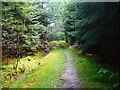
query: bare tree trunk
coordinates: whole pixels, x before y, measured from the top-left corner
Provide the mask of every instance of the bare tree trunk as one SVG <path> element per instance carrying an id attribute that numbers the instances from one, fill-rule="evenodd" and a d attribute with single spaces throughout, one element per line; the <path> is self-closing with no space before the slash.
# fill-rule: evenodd
<path id="1" fill-rule="evenodd" d="M 68 36 L 66 31 L 65 33 L 65 38 L 67 44 L 68 42 Z"/>
<path id="2" fill-rule="evenodd" d="M 19 60 L 18 58 L 17 61 L 15 69 L 17 69 Z"/>

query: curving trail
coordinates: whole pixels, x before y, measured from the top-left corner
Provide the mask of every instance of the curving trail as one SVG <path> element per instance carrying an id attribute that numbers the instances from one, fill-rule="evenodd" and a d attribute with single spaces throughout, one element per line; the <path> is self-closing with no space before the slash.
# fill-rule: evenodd
<path id="1" fill-rule="evenodd" d="M 65 64 L 65 68 L 63 70 L 61 79 L 62 78 L 64 80 L 65 80 L 64 86 L 62 87 L 67 88 L 80 88 L 79 84 L 80 86 L 80 81 L 78 77 L 77 72 L 73 63 L 73 60 L 68 52 L 65 50 L 64 52 L 67 60 Z"/>

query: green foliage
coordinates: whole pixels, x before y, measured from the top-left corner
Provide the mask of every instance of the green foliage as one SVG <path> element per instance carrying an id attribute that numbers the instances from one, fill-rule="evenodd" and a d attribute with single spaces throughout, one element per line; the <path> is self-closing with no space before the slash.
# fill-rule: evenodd
<path id="1" fill-rule="evenodd" d="M 49 41 L 60 40 L 64 40 L 65 39 L 64 35 L 65 37 L 64 32 L 63 23 L 62 19 L 64 11 L 63 13 L 65 5 L 65 3 L 57 2 L 55 3 L 53 2 L 46 5 L 47 12 L 48 11 L 49 11 L 51 15 L 50 16 L 49 21 L 50 19 L 50 25 L 48 27 L 48 39 Z"/>
<path id="2" fill-rule="evenodd" d="M 66 61 L 64 53 L 64 50 L 62 49 L 54 49 L 56 50 L 52 50 L 42 61 L 40 66 L 33 71 L 32 71 L 29 73 L 24 77 L 14 83 L 9 87 L 12 88 L 51 88 L 62 87 L 63 83 L 63 81 L 59 80 L 60 75 L 61 76 L 65 61 Z"/>
<path id="3" fill-rule="evenodd" d="M 117 83 L 113 84 L 113 88 L 112 86 L 113 90 L 115 88 L 119 88 L 120 87 L 120 83 Z"/>
<path id="4" fill-rule="evenodd" d="M 35 69 L 39 66 L 38 63 L 41 63 L 43 58 L 42 55 L 42 53 L 38 53 L 40 52 L 37 53 L 34 55 L 21 58 L 19 62 L 18 67 L 16 70 L 12 68 L 14 67 L 12 64 L 12 63 L 8 65 L 3 65 L 0 67 L 2 70 L 0 70 L 1 71 L 2 71 L 1 78 L 0 79 L 3 79 L 1 80 L 2 82 L 0 88 L 7 88 L 13 83 L 17 80 L 16 79 L 18 80 L 18 78 L 25 75 L 34 69 Z M 16 60 L 12 59 L 13 63 L 15 63 L 15 61 Z"/>
<path id="5" fill-rule="evenodd" d="M 96 79 L 102 81 L 106 81 L 107 82 L 110 78 L 112 74 L 109 70 L 104 68 L 100 68 L 100 69 L 97 73 L 97 74 L 93 76 L 93 79 Z"/>
<path id="6" fill-rule="evenodd" d="M 50 48 L 53 49 L 57 47 L 57 41 L 51 41 L 49 44 Z"/>
<path id="7" fill-rule="evenodd" d="M 101 68 L 98 73 L 102 78 L 103 74 L 108 74 L 109 72 L 109 70 L 104 68 Z"/>
<path id="8" fill-rule="evenodd" d="M 2 40 L 3 51 L 6 51 L 4 52 L 3 53 L 3 58 L 10 57 L 23 57 L 21 56 L 26 55 L 33 50 L 40 49 L 38 50 L 49 51 L 49 48 L 47 40 L 47 26 L 49 23 L 48 19 L 49 15 L 49 13 L 44 11 L 44 9 L 45 8 L 41 7 L 40 3 L 34 3 L 16 2 L 3 2 L 2 5 L 2 24 L 3 33 Z"/>
<path id="9" fill-rule="evenodd" d="M 114 89 L 112 90 L 117 89 L 115 90 L 119 89 L 120 86 L 119 81 L 119 75 L 118 73 L 120 72 L 112 72 L 112 71 L 105 68 L 97 62 L 96 58 L 91 57 L 87 57 L 84 55 L 79 55 L 76 53 L 77 51 L 73 49 L 70 49 L 68 50 L 74 60 L 73 61 L 80 77 L 79 77 L 81 81 L 81 88 L 102 88 L 104 90 L 105 88 L 105 90 L 109 89 L 107 90 L 112 89 L 110 90 Z"/>
<path id="10" fill-rule="evenodd" d="M 64 11 L 64 15 L 63 19 L 64 23 L 64 27 L 66 34 L 66 41 L 69 41 L 70 46 L 71 45 L 75 45 L 73 44 L 77 43 L 79 47 L 82 51 L 83 53 L 88 52 L 96 54 L 103 57 L 107 56 L 111 58 L 115 58 L 117 62 L 118 60 L 116 59 L 120 58 L 119 55 L 120 46 L 118 45 L 120 44 L 118 40 L 119 40 L 120 33 L 119 29 L 120 27 L 118 23 L 120 19 L 119 12 L 120 14 L 120 8 L 119 10 L 120 4 L 118 3 L 107 3 L 103 2 L 103 3 L 96 2 L 86 3 L 88 2 L 83 3 L 79 3 L 75 2 L 77 3 L 69 3 L 65 9 Z M 110 53 L 113 52 L 115 53 Z"/>
<path id="11" fill-rule="evenodd" d="M 77 70 L 78 74 L 80 77 L 79 76 L 81 83 L 80 84 L 81 88 L 103 88 L 104 86 L 104 84 L 98 81 L 94 81 L 94 79 L 92 78 L 95 74 L 96 76 L 96 74 L 99 69 L 101 67 L 94 62 L 96 61 L 91 58 L 85 57 L 87 56 L 81 55 L 80 56 L 76 53 L 76 49 L 74 52 L 74 49 L 68 49 L 69 52 L 73 59 L 73 62 Z"/>

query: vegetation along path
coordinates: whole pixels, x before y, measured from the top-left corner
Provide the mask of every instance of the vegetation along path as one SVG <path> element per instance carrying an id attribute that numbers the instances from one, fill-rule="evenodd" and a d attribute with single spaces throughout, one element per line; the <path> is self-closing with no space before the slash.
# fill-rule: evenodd
<path id="1" fill-rule="evenodd" d="M 66 56 L 67 62 L 66 60 L 65 66 L 64 70 L 63 68 L 62 79 L 66 80 L 65 81 L 64 86 L 64 88 L 79 88 L 79 85 L 80 81 L 77 74 L 76 70 L 73 64 L 73 61 L 69 53 L 65 50 L 64 52 Z"/>
<path id="2" fill-rule="evenodd" d="M 66 60 L 64 53 L 64 50 L 59 48 L 54 50 L 53 50 L 45 57 L 43 61 L 38 68 L 29 73 L 24 77 L 20 79 L 11 85 L 11 88 L 51 88 L 62 87 L 62 86 L 64 82 L 65 81 L 61 80 L 60 79 L 64 65 L 64 64 Z"/>
<path id="3" fill-rule="evenodd" d="M 35 88 L 54 88 L 58 87 L 71 88 L 75 88 L 79 87 L 79 80 L 77 76 L 76 70 L 73 64 L 72 59 L 70 56 L 70 55 L 66 50 L 60 49 L 56 49 L 52 51 L 44 58 L 44 60 L 43 61 L 38 68 L 29 73 L 24 77 L 23 77 L 11 85 L 11 88 L 28 88 L 26 87 Z"/>

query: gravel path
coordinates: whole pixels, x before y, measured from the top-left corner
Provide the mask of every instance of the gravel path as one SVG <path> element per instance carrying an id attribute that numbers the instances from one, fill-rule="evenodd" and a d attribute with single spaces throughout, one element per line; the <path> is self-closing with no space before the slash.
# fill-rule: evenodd
<path id="1" fill-rule="evenodd" d="M 66 60 L 65 67 L 63 70 L 61 79 L 62 78 L 64 80 L 65 80 L 64 86 L 62 87 L 67 88 L 81 88 L 79 87 L 80 81 L 78 77 L 77 72 L 74 66 L 73 61 L 69 53 L 65 50 L 65 52 L 64 52 L 66 56 L 67 62 Z"/>

